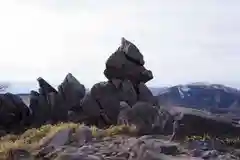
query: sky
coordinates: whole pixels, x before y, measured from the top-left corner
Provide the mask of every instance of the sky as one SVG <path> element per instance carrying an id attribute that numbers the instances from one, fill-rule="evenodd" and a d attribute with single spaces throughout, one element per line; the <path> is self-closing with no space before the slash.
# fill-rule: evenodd
<path id="1" fill-rule="evenodd" d="M 142 53 L 146 62 L 145 67 L 153 71 L 154 79 L 147 83 L 150 86 L 162 86 L 196 82 L 220 83 L 240 88 L 240 0 L 166 0 L 123 0 L 119 1 L 109 0 L 59 0 L 0 0 L 0 81 L 33 82 L 40 76 L 44 78 L 51 84 L 59 84 L 64 78 L 67 73 L 72 73 L 80 82 L 89 87 L 98 82 L 107 80 L 103 74 L 106 59 L 117 49 L 120 44 L 121 36 L 134 43 Z"/>

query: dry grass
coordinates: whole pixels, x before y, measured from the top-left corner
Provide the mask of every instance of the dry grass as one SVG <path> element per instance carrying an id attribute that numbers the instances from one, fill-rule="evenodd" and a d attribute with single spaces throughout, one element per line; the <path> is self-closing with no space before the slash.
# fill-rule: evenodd
<path id="1" fill-rule="evenodd" d="M 240 147 L 240 137 L 212 137 L 206 134 L 202 136 L 187 136 L 185 140 L 185 142 L 194 141 L 205 141 L 212 140 L 212 141 L 216 140 L 222 143 L 222 144 L 226 144 L 225 145 L 233 147 L 238 148 Z"/>
<path id="2" fill-rule="evenodd" d="M 51 125 L 45 125 L 39 128 L 33 128 L 28 130 L 22 134 L 20 135 L 7 135 L 1 138 L 0 141 L 0 159 L 5 159 L 7 154 L 10 149 L 13 149 L 18 148 L 27 150 L 31 152 L 33 152 L 36 150 L 52 137 L 55 133 L 63 129 L 69 128 L 73 130 L 73 132 L 79 127 L 83 126 L 82 124 L 70 123 L 59 123 L 61 124 Z M 91 129 L 94 137 L 101 137 L 112 136 L 122 134 L 131 134 L 131 135 L 135 133 L 135 129 L 134 127 L 124 126 L 112 126 L 104 130 L 100 130 L 92 125 Z"/>

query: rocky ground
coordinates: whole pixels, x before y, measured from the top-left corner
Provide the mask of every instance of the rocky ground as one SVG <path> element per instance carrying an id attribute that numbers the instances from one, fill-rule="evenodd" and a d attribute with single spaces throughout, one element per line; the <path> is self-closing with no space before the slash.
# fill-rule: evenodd
<path id="1" fill-rule="evenodd" d="M 168 136 L 158 135 L 154 135 L 136 136 L 134 128 L 125 126 L 115 126 L 104 130 L 77 124 L 68 124 L 59 124 L 54 126 L 50 125 L 44 126 L 38 129 L 32 129 L 27 131 L 21 135 L 14 137 L 13 135 L 9 135 L 2 138 L 0 142 L 0 159 L 19 160 L 34 160 L 49 159 L 60 160 L 200 160 L 204 159 L 217 160 L 235 160 L 239 159 L 240 154 L 237 149 L 219 140 L 210 139 L 206 137 L 189 139 L 174 142 L 170 141 Z"/>

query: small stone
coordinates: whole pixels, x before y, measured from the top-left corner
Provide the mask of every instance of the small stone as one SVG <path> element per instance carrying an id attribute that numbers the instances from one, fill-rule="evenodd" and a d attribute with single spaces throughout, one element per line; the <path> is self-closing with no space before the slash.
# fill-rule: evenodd
<path id="1" fill-rule="evenodd" d="M 209 151 L 205 151 L 203 152 L 201 157 L 204 159 L 214 158 L 218 156 L 219 154 L 219 152 L 215 150 L 211 150 Z"/>
<path id="2" fill-rule="evenodd" d="M 64 129 L 57 132 L 51 139 L 48 143 L 48 146 L 55 146 L 59 147 L 57 146 L 62 146 L 68 142 L 69 140 L 69 136 L 71 132 L 71 129 L 67 128 L 68 129 Z"/>
<path id="3" fill-rule="evenodd" d="M 12 160 L 34 160 L 34 157 L 27 151 L 23 149 L 12 149 L 8 152 L 7 159 Z"/>
<path id="4" fill-rule="evenodd" d="M 85 144 L 86 143 L 91 142 L 93 138 L 92 132 L 90 128 L 86 126 L 82 126 L 78 128 L 75 135 L 77 139 L 78 143 L 79 146 L 80 144 L 80 146 Z"/>

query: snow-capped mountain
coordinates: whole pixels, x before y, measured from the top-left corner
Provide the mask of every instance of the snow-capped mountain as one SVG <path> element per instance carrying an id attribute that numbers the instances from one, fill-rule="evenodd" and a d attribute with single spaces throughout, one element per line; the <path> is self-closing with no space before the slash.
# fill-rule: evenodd
<path id="1" fill-rule="evenodd" d="M 191 83 L 193 84 L 179 85 L 175 86 L 165 89 L 165 91 L 158 94 L 158 99 L 160 104 L 167 105 L 173 105 L 189 107 L 194 108 L 201 108 L 214 110 L 215 109 L 231 109 L 235 108 L 240 109 L 240 91 L 237 89 L 218 84 L 198 83 Z"/>

